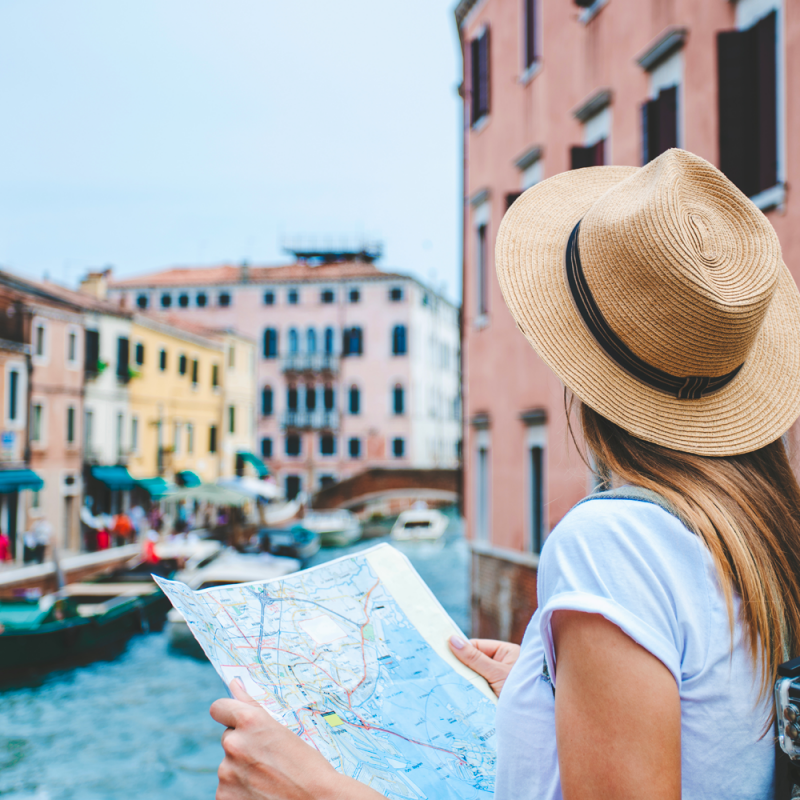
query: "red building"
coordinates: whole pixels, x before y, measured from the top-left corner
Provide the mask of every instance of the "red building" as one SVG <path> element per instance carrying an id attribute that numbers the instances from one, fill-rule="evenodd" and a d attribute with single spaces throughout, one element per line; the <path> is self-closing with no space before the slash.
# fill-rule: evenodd
<path id="1" fill-rule="evenodd" d="M 494 271 L 494 242 L 503 214 L 519 193 L 543 179 L 569 169 L 595 165 L 642 165 L 670 147 L 684 147 L 717 165 L 764 211 L 780 237 L 786 262 L 796 278 L 800 269 L 800 206 L 789 190 L 800 163 L 800 140 L 788 135 L 800 113 L 800 103 L 791 101 L 800 85 L 800 6 L 782 0 L 460 0 L 455 13 L 464 56 L 464 141 L 463 375 L 465 506 L 468 533 L 473 543 L 473 635 L 519 639 L 535 606 L 535 571 L 542 542 L 561 517 L 591 488 L 594 478 L 569 441 L 562 387 L 519 332 L 504 304 Z"/>

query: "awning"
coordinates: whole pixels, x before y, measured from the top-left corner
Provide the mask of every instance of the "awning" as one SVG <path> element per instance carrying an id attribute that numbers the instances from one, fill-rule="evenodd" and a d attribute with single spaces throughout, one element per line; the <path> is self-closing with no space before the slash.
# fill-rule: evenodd
<path id="1" fill-rule="evenodd" d="M 40 490 L 44 487 L 44 482 L 33 470 L 27 469 L 19 469 L 17 470 L 4 470 L 0 471 L 0 494 L 17 492 L 23 489 Z"/>
<path id="2" fill-rule="evenodd" d="M 103 483 L 110 489 L 115 490 L 126 490 L 134 488 L 138 482 L 131 476 L 126 468 L 122 466 L 95 466 L 91 468 L 92 476 Z"/>
<path id="3" fill-rule="evenodd" d="M 283 497 L 283 492 L 273 480 L 267 481 L 245 476 L 240 478 L 227 478 L 219 480 L 217 484 L 227 488 L 231 488 L 249 494 L 254 498 L 258 497 L 267 500 L 274 500 Z"/>
<path id="4" fill-rule="evenodd" d="M 251 464 L 255 469 L 259 477 L 263 478 L 269 475 L 269 470 L 265 463 L 257 456 L 251 452 L 243 451 L 239 451 L 237 454 L 237 458 L 241 458 L 245 462 Z"/>
<path id="5" fill-rule="evenodd" d="M 154 477 L 152 478 L 140 479 L 136 481 L 137 485 L 146 490 L 151 496 L 152 500 L 157 500 L 174 488 L 174 487 L 161 477 Z"/>
<path id="6" fill-rule="evenodd" d="M 188 488 L 192 488 L 202 485 L 202 480 L 195 472 L 188 470 L 183 470 L 185 471 L 178 472 L 176 476 L 182 483 L 182 485 Z"/>

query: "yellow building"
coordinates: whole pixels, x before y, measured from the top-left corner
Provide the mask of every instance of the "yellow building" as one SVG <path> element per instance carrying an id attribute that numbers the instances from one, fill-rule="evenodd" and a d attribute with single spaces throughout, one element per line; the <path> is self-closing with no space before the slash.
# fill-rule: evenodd
<path id="1" fill-rule="evenodd" d="M 135 373 L 129 384 L 130 422 L 130 447 L 129 472 L 136 479 L 162 477 L 175 482 L 184 470 L 193 473 L 204 482 L 214 482 L 221 476 L 221 464 L 225 397 L 223 387 L 226 345 L 222 338 L 207 334 L 200 328 L 194 329 L 182 324 L 178 328 L 170 319 L 136 313 L 132 322 L 130 364 Z M 189 476 L 187 482 L 193 482 L 194 476 Z"/>

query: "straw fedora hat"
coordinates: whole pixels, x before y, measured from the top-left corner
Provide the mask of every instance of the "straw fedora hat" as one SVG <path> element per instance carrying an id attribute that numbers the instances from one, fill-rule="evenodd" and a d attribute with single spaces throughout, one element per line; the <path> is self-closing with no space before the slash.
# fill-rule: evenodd
<path id="1" fill-rule="evenodd" d="M 752 451 L 779 438 L 800 414 L 800 294 L 782 259 L 778 237 L 762 213 L 715 166 L 688 152 L 673 148 L 643 167 L 593 167 L 560 174 L 529 188 L 511 207 L 501 223 L 496 246 L 496 267 L 503 296 L 516 322 L 540 356 L 574 394 L 593 409 L 637 437 L 674 449 L 706 456 L 728 456 Z"/>

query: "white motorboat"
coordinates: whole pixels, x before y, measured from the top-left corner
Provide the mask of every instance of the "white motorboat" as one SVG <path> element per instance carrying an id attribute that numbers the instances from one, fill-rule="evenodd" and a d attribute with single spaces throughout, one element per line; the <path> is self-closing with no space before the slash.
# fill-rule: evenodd
<path id="1" fill-rule="evenodd" d="M 358 518 L 351 512 L 345 509 L 336 509 L 332 510 L 308 511 L 301 522 L 303 527 L 313 532 L 318 533 L 323 547 L 343 547 L 358 541 L 361 537 L 361 527 Z"/>
<path id="2" fill-rule="evenodd" d="M 176 574 L 175 580 L 183 582 L 192 589 L 197 590 L 223 585 L 276 579 L 295 572 L 301 568 L 301 562 L 296 559 L 273 555 L 268 553 L 252 554 L 242 554 L 232 549 L 227 549 L 207 565 L 198 568 L 184 570 Z M 201 648 L 194 638 L 180 612 L 173 608 L 167 614 L 168 630 L 168 638 L 170 646 L 193 655 L 202 655 Z"/>
<path id="3" fill-rule="evenodd" d="M 443 536 L 448 526 L 449 518 L 437 510 L 425 509 L 411 509 L 400 514 L 391 530 L 391 538 L 400 541 L 429 540 L 438 540 Z"/>

